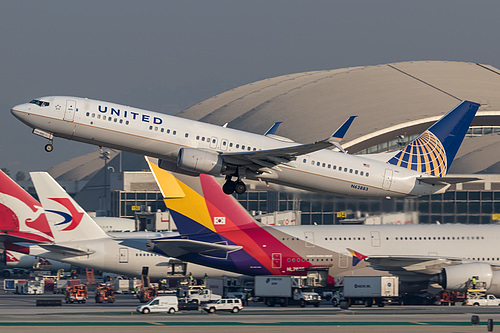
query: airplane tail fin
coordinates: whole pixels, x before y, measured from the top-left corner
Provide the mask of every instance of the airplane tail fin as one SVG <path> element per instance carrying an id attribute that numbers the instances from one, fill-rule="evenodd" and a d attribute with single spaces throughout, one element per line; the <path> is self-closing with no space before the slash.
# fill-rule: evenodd
<path id="1" fill-rule="evenodd" d="M 30 175 L 40 200 L 46 212 L 46 215 L 53 232 L 55 243 L 101 238 L 107 238 L 108 236 L 95 222 L 51 176 L 45 172 L 31 172 Z"/>
<path id="2" fill-rule="evenodd" d="M 438 177 L 442 177 L 446 175 L 472 121 L 480 105 L 480 104 L 468 101 L 463 101 L 456 107 L 445 115 L 414 140 L 401 150 L 393 157 L 388 161 L 388 163 L 434 176 Z"/>
<path id="3" fill-rule="evenodd" d="M 301 273 L 286 266 L 299 263 L 281 262 L 281 256 L 285 257 L 300 258 L 299 254 L 290 249 L 268 231 L 265 226 L 256 221 L 252 217 L 239 203 L 234 197 L 224 193 L 221 186 L 213 176 L 203 174 L 181 181 L 168 172 L 146 158 L 164 197 L 165 203 L 171 214 L 181 236 L 172 243 L 180 249 L 177 253 L 190 249 L 189 254 L 185 253 L 177 258 L 243 274 L 253 275 L 282 274 L 288 272 Z M 153 241 L 155 247 L 164 253 L 169 253 L 168 241 L 159 239 Z"/>
<path id="4" fill-rule="evenodd" d="M 194 184 L 187 184 L 178 179 L 168 172 L 146 158 L 152 172 L 162 193 L 165 203 L 171 214 L 181 235 L 189 235 L 192 237 L 196 235 L 201 235 L 206 236 L 210 234 L 220 233 L 254 227 L 258 224 L 245 209 L 231 196 L 224 194 L 220 185 L 213 177 L 202 174 L 196 178 L 192 178 Z"/>
<path id="5" fill-rule="evenodd" d="M 41 204 L 37 201 L 9 177 L 4 172 L 0 171 L 0 229 L 1 235 L 0 239 L 3 241 L 22 241 L 51 242 L 53 238 L 52 232 Z"/>

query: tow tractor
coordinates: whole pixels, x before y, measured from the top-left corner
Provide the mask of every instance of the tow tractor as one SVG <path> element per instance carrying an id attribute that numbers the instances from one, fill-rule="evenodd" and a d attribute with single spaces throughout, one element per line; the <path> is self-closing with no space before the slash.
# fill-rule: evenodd
<path id="1" fill-rule="evenodd" d="M 96 303 L 113 303 L 117 300 L 116 299 L 113 287 L 109 285 L 103 284 L 96 287 L 96 291 L 95 300 Z"/>
<path id="2" fill-rule="evenodd" d="M 86 285 L 82 284 L 78 285 L 74 285 L 70 287 L 67 287 L 65 295 L 65 299 L 66 303 L 75 303 L 73 302 L 81 303 L 85 303 L 88 297 L 88 290 Z"/>

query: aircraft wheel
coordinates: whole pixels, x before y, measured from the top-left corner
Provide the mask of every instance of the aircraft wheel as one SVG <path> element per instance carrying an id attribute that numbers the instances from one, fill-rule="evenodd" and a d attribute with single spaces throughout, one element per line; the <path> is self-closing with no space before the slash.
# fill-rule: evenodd
<path id="1" fill-rule="evenodd" d="M 224 184 L 222 188 L 224 193 L 230 195 L 235 191 L 236 183 L 236 182 L 229 180 L 227 180 Z"/>
<path id="2" fill-rule="evenodd" d="M 49 144 L 45 145 L 45 151 L 48 152 L 52 152 L 53 150 L 53 146 L 52 144 Z"/>
<path id="3" fill-rule="evenodd" d="M 235 189 L 234 189 L 237 194 L 242 194 L 246 192 L 246 185 L 241 181 L 237 181 L 235 184 Z"/>

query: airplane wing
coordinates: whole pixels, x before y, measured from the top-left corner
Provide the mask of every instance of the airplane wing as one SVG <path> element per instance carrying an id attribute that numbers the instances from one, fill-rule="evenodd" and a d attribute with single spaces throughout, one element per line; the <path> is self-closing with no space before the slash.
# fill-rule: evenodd
<path id="1" fill-rule="evenodd" d="M 270 168 L 279 171 L 280 169 L 276 167 L 279 164 L 287 163 L 296 159 L 296 157 L 334 146 L 343 151 L 342 147 L 338 143 L 344 136 L 356 116 L 352 116 L 341 125 L 330 137 L 322 140 L 311 143 L 281 148 L 256 151 L 229 153 L 223 153 L 221 156 L 226 164 L 237 166 L 243 166 L 253 170 L 258 170 L 264 168 Z M 268 132 L 273 130 L 273 128 L 280 124 L 276 123 Z"/>
<path id="2" fill-rule="evenodd" d="M 453 184 L 469 182 L 479 180 L 481 180 L 481 178 L 473 177 L 420 177 L 416 180 L 432 185 L 449 185 Z"/>
<path id="3" fill-rule="evenodd" d="M 57 253 L 62 254 L 68 256 L 83 256 L 92 254 L 96 251 L 85 250 L 87 251 L 74 248 L 60 245 L 52 244 L 54 243 L 50 244 L 38 244 L 39 246 L 48 251 Z"/>
<path id="4" fill-rule="evenodd" d="M 236 251 L 242 248 L 242 246 L 230 245 L 213 243 L 184 239 L 156 239 L 148 243 L 148 250 L 155 246 L 165 253 L 167 256 L 176 257 L 191 253 L 198 253 L 203 255 L 212 256 L 222 253 L 226 254 L 232 252 Z"/>
<path id="5" fill-rule="evenodd" d="M 430 256 L 425 257 L 401 256 L 369 256 L 365 261 L 369 263 L 371 267 L 377 270 L 388 271 L 395 273 L 400 272 L 431 275 L 437 274 L 441 272 L 442 268 L 462 263 L 462 260 L 458 258 L 430 257 Z"/>

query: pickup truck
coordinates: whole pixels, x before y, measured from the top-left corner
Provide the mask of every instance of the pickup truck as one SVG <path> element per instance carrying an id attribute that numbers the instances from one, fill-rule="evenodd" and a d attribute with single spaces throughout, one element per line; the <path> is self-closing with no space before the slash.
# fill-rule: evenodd
<path id="1" fill-rule="evenodd" d="M 465 305 L 472 306 L 499 306 L 500 304 L 500 299 L 498 299 L 493 295 L 488 295 L 484 298 L 470 298 L 465 301 Z"/>

